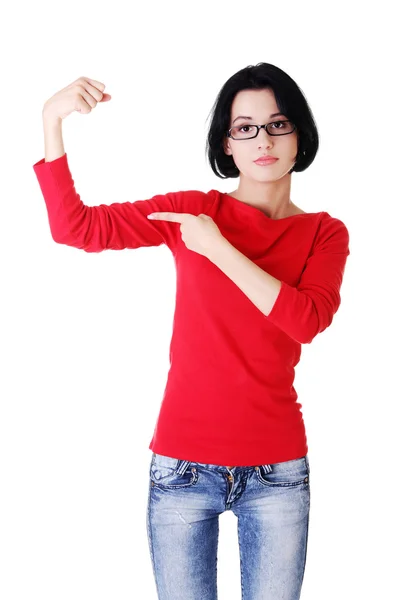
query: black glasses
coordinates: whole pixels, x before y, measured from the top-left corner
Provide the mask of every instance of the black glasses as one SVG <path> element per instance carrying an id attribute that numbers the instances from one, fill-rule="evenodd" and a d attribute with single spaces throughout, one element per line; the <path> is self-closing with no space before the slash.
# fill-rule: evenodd
<path id="1" fill-rule="evenodd" d="M 292 133 L 296 128 L 295 124 L 288 120 L 281 120 L 262 125 L 254 125 L 256 124 L 235 126 L 229 129 L 226 136 L 236 140 L 256 138 L 260 129 L 263 128 L 272 136 L 286 135 Z"/>

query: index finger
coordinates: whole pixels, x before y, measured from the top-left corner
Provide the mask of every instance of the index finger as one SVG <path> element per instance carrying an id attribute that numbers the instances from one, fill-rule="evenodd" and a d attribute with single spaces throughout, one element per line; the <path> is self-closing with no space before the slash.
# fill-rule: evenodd
<path id="1" fill-rule="evenodd" d="M 103 91 L 105 88 L 105 84 L 101 82 L 87 77 L 83 77 L 83 79 L 84 79 L 92 85 L 101 91 Z"/>
<path id="2" fill-rule="evenodd" d="M 147 214 L 147 218 L 163 220 L 182 223 L 184 218 L 188 215 L 185 213 L 163 212 L 155 212 L 148 215 Z"/>

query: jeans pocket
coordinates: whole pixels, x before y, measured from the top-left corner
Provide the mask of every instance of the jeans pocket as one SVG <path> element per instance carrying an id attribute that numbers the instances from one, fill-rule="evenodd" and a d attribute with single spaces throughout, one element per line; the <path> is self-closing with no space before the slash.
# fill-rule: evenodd
<path id="1" fill-rule="evenodd" d="M 170 489 L 181 488 L 192 486 L 198 481 L 198 473 L 196 468 L 191 466 L 190 461 L 168 457 L 153 453 L 150 468 L 150 478 L 153 486 Z"/>
<path id="2" fill-rule="evenodd" d="M 276 487 L 282 487 L 309 486 L 309 482 L 310 478 L 309 473 L 309 464 L 305 456 L 301 458 L 279 463 L 261 465 L 256 467 L 257 477 L 260 483 L 267 486 Z"/>

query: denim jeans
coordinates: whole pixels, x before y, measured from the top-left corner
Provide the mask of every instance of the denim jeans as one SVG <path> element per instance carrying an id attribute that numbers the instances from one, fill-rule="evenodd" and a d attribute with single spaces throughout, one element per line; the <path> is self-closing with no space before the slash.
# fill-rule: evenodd
<path id="1" fill-rule="evenodd" d="M 290 461 L 254 466 L 224 466 L 194 462 L 153 453 L 150 466 L 147 524 L 148 539 L 155 583 L 159 600 L 217 600 L 217 559 L 219 514 L 231 509 L 237 518 L 242 600 L 299 600 L 306 562 L 310 501 L 310 472 L 308 455 Z"/>

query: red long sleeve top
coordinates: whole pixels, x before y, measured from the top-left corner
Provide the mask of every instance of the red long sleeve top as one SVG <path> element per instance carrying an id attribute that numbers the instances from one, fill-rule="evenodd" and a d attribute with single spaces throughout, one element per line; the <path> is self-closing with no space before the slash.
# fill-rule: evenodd
<path id="1" fill-rule="evenodd" d="M 158 194 L 149 199 L 95 206 L 85 206 L 76 190 L 65 154 L 49 163 L 42 159 L 33 166 L 46 204 L 51 234 L 55 242 L 91 252 L 128 249 L 166 244 L 173 254 L 176 270 L 176 301 L 169 355 L 170 365 L 167 381 L 153 435 L 149 447 L 153 452 L 172 457 L 210 464 L 248 466 L 286 461 L 302 457 L 309 451 L 301 407 L 294 387 L 295 367 L 300 360 L 301 344 L 310 342 L 330 325 L 340 303 L 340 290 L 349 249 L 349 233 L 343 222 L 325 212 L 298 214 L 276 220 L 269 218 L 260 210 L 214 189 L 207 192 L 191 190 Z M 282 282 L 282 287 L 270 313 L 266 316 L 250 300 L 209 258 L 188 249 L 182 240 L 179 223 L 146 219 L 148 214 L 163 211 L 210 215 L 229 242 L 261 268 Z"/>

